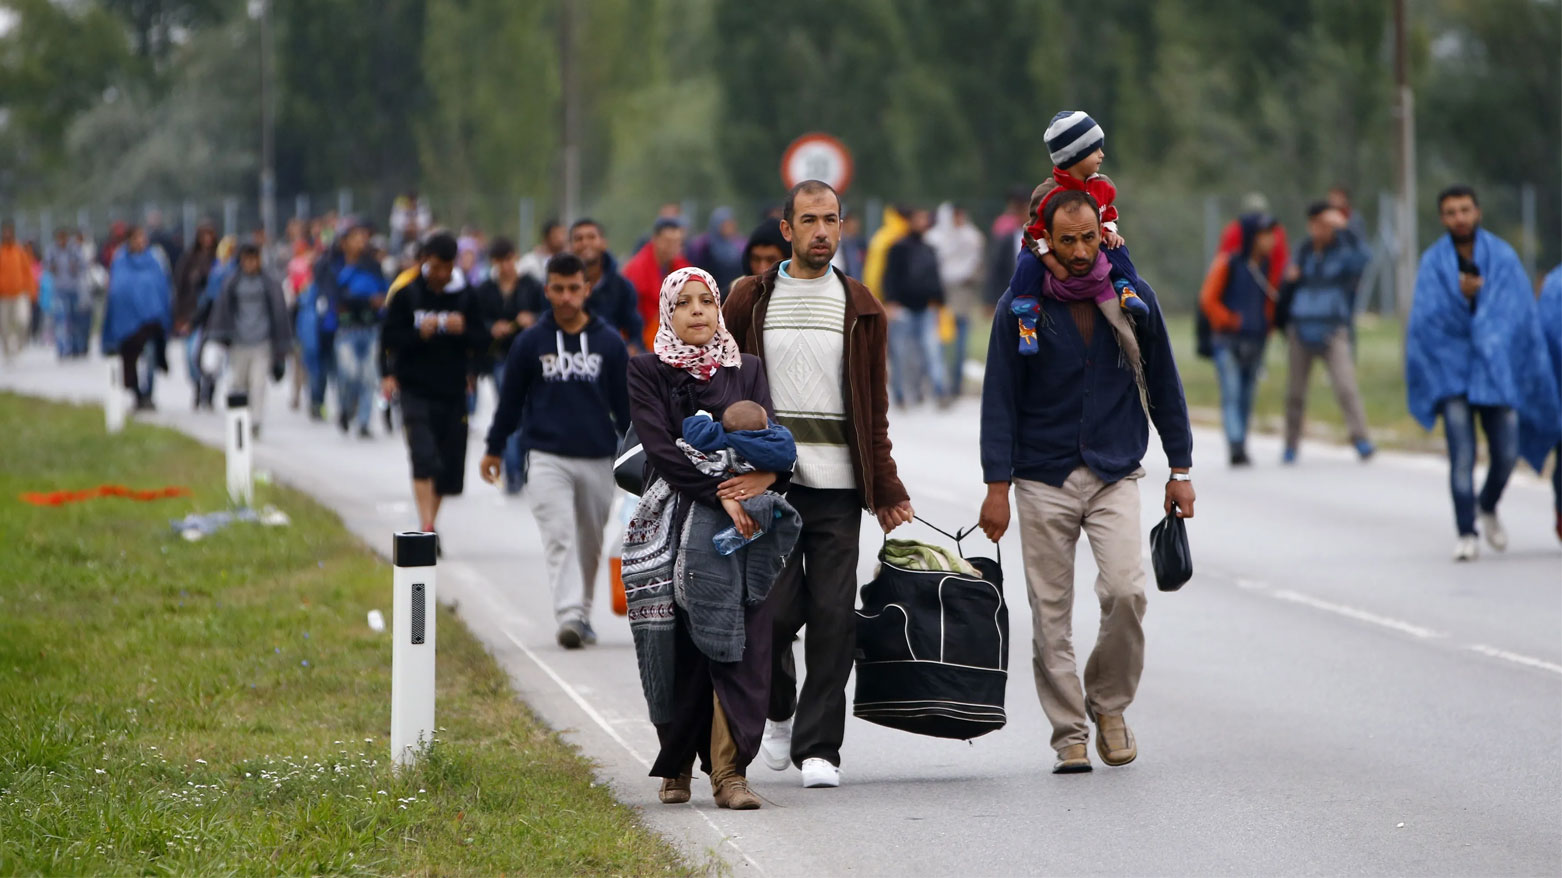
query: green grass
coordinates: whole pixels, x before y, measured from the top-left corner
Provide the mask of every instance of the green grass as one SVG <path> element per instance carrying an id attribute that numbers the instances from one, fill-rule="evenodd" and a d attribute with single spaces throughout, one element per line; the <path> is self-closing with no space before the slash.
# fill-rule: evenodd
<path id="1" fill-rule="evenodd" d="M 1444 447 L 1439 433 L 1426 433 L 1408 414 L 1405 397 L 1401 327 L 1394 318 L 1381 319 L 1372 314 L 1358 319 L 1356 370 L 1370 431 L 1375 442 L 1385 447 L 1436 451 Z M 1218 387 L 1212 362 L 1195 356 L 1194 321 L 1192 315 L 1174 315 L 1168 318 L 1168 328 L 1194 423 L 1212 427 L 1220 424 Z M 1273 335 L 1266 350 L 1266 367 L 1255 404 L 1253 428 L 1259 432 L 1278 434 L 1283 430 L 1284 400 L 1288 366 L 1285 340 Z M 1306 436 L 1344 442 L 1348 439 L 1343 419 L 1322 363 L 1315 362 L 1310 383 L 1305 425 Z M 984 364 L 990 334 L 979 320 L 973 325 L 968 358 Z"/>
<path id="2" fill-rule="evenodd" d="M 133 424 L 115 441 L 104 436 L 100 411 L 0 395 L 0 615 L 0 874 L 688 874 L 691 867 L 593 780 L 589 764 L 517 702 L 506 677 L 457 618 L 443 610 L 439 622 L 438 740 L 414 769 L 394 774 L 388 764 L 390 639 L 365 625 L 367 609 L 389 610 L 390 569 L 353 539 L 333 515 L 294 491 L 261 485 L 259 501 L 276 504 L 293 518 L 289 528 L 234 525 L 203 541 L 189 544 L 172 533 L 168 519 L 225 506 L 221 456 L 171 431 Z M 109 481 L 141 488 L 178 484 L 194 489 L 193 498 L 152 502 L 104 499 L 57 507 L 34 507 L 18 500 L 20 492 L 86 488 Z"/>

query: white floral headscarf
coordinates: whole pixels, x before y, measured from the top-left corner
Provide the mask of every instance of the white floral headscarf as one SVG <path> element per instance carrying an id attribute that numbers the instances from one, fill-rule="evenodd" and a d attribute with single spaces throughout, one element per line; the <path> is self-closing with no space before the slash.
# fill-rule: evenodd
<path id="1" fill-rule="evenodd" d="M 708 381 L 720 367 L 741 368 L 741 356 L 736 340 L 728 330 L 719 304 L 721 295 L 718 284 L 710 274 L 700 268 L 688 267 L 671 272 L 663 282 L 660 292 L 659 311 L 660 323 L 654 341 L 654 352 L 661 361 L 671 366 L 687 371 L 700 381 Z M 691 345 L 681 340 L 673 330 L 672 321 L 679 293 L 690 280 L 700 280 L 717 298 L 718 304 L 716 310 L 717 329 L 712 339 L 702 346 Z"/>

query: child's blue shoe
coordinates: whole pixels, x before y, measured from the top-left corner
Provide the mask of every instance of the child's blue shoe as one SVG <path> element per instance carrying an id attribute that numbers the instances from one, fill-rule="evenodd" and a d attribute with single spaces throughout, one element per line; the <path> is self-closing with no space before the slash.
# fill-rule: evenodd
<path id="1" fill-rule="evenodd" d="M 1135 318 L 1148 318 L 1150 313 L 1149 305 L 1138 296 L 1126 277 L 1119 277 L 1114 279 L 1113 286 L 1118 296 L 1120 307 Z"/>
<path id="2" fill-rule="evenodd" d="M 1040 312 L 1039 301 L 1033 296 L 1019 296 L 1013 299 L 1010 311 L 1018 318 L 1019 330 L 1019 354 L 1026 356 L 1035 355 L 1040 351 L 1036 333 Z"/>
<path id="3" fill-rule="evenodd" d="M 1368 439 L 1359 439 L 1354 443 L 1356 451 L 1362 461 L 1368 461 L 1375 453 L 1377 449 Z"/>
<path id="4" fill-rule="evenodd" d="M 1150 310 L 1148 304 L 1129 288 L 1123 292 L 1120 301 L 1121 307 L 1136 318 L 1149 318 Z"/>

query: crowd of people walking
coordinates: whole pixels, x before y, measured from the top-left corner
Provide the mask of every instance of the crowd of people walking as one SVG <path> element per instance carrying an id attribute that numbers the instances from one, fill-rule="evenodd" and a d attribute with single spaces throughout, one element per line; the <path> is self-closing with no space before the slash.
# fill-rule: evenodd
<path id="1" fill-rule="evenodd" d="M 11 223 L 0 224 L 0 341 L 8 361 L 40 326 L 66 358 L 86 355 L 96 300 L 102 299 L 101 350 L 118 359 L 137 408 L 150 409 L 173 342 L 181 341 L 196 410 L 211 408 L 219 380 L 249 397 L 255 436 L 261 435 L 267 387 L 292 373 L 290 406 L 363 441 L 401 425 L 420 528 L 435 533 L 444 499 L 464 493 L 470 419 L 480 383 L 491 380 L 498 402 L 477 469 L 484 481 L 524 494 L 540 532 L 559 645 L 573 651 L 597 642 L 592 616 L 615 484 L 635 486 L 623 546 L 623 594 L 648 707 L 662 746 L 651 771 L 665 803 L 689 802 L 696 761 L 721 808 L 760 808 L 746 775 L 755 758 L 813 788 L 838 786 L 855 636 L 856 575 L 863 511 L 887 534 L 916 517 L 888 435 L 891 410 L 928 401 L 947 408 L 963 393 L 972 323 L 990 326 L 981 395 L 982 531 L 995 542 L 1010 529 L 1012 495 L 1035 631 L 1033 674 L 1061 774 L 1091 771 L 1090 738 L 1105 765 L 1127 765 L 1139 752 L 1125 717 L 1138 689 L 1145 651 L 1140 482 L 1152 424 L 1171 468 L 1160 501 L 1167 516 L 1193 517 L 1192 427 L 1160 300 L 1131 260 L 1114 182 L 1101 173 L 1105 135 L 1091 117 L 1060 112 L 1046 132 L 1054 173 L 1034 189 L 1016 191 L 985 235 L 959 205 L 890 205 L 870 240 L 829 184 L 802 182 L 745 237 L 732 210 L 719 207 L 692 241 L 676 204 L 665 206 L 622 264 L 601 221 L 547 222 L 531 250 L 471 228 L 442 229 L 414 195 L 399 200 L 384 234 L 360 217 L 290 221 L 282 240 L 223 237 L 203 223 L 187 248 L 152 215 L 142 226 L 116 225 L 100 250 L 79 231 L 60 230 L 44 253 L 17 243 Z M 1446 232 L 1422 257 L 1405 346 L 1409 411 L 1428 428 L 1444 420 L 1460 561 L 1507 545 L 1496 507 L 1516 462 L 1562 455 L 1562 268 L 1549 274 L 1537 298 L 1512 248 L 1482 228 L 1476 192 L 1452 186 L 1437 199 Z M 1255 201 L 1227 230 L 1198 297 L 1201 351 L 1215 361 L 1229 464 L 1250 467 L 1247 436 L 1270 333 L 1282 333 L 1289 368 L 1281 462 L 1297 464 L 1312 363 L 1323 360 L 1357 455 L 1375 455 L 1354 368 L 1356 291 L 1370 255 L 1344 191 L 1307 208 L 1307 235 L 1294 252 L 1267 205 Z M 1081 679 L 1071 642 L 1075 547 L 1083 534 L 1095 555 L 1102 626 Z M 1479 494 L 1473 485 L 1477 424 L 1486 435 L 1491 463 Z M 1555 475 L 1558 537 L 1562 539 L 1562 475 Z M 791 645 L 806 630 L 801 674 Z"/>
<path id="2" fill-rule="evenodd" d="M 1536 290 L 1512 247 L 1482 227 L 1478 194 L 1470 187 L 1454 185 L 1437 194 L 1443 233 L 1421 257 L 1405 340 L 1405 380 L 1409 413 L 1428 431 L 1442 419 L 1447 445 L 1456 532 L 1454 559 L 1467 562 L 1479 557 L 1481 534 L 1492 551 L 1505 551 L 1509 539 L 1496 509 L 1516 465 L 1522 458 L 1542 472 L 1562 433 L 1562 325 L 1556 302 L 1562 295 L 1562 267 L 1551 272 Z M 1199 353 L 1213 360 L 1219 384 L 1222 422 L 1232 467 L 1251 466 L 1247 438 L 1270 335 L 1279 334 L 1285 347 L 1287 368 L 1281 463 L 1297 464 L 1313 363 L 1322 360 L 1355 452 L 1365 462 L 1376 454 L 1356 373 L 1357 294 L 1371 255 L 1346 191 L 1337 187 L 1306 209 L 1307 236 L 1292 254 L 1283 227 L 1261 196 L 1249 198 L 1245 212 L 1227 227 L 1199 295 Z M 1489 466 L 1478 496 L 1474 484 L 1477 424 L 1487 438 Z M 1558 539 L 1562 538 L 1562 466 L 1553 465 Z"/>

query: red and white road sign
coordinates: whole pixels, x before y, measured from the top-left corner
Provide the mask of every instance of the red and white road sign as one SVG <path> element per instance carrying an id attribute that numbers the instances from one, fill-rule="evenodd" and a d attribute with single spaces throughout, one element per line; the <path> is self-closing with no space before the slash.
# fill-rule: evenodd
<path id="1" fill-rule="evenodd" d="M 831 185 L 837 192 L 844 192 L 851 183 L 853 172 L 853 163 L 850 151 L 839 139 L 825 133 L 810 133 L 802 136 L 793 141 L 784 153 L 781 164 L 781 174 L 784 184 L 788 189 L 805 180 L 816 179 Z"/>

